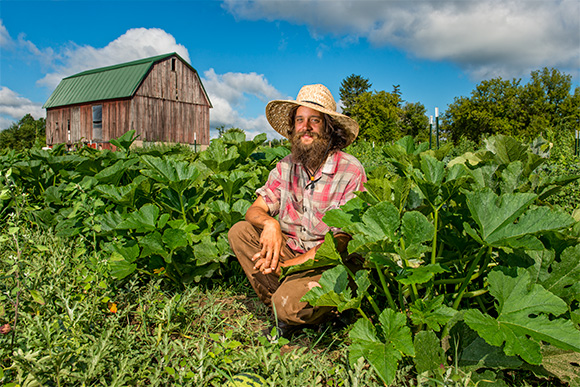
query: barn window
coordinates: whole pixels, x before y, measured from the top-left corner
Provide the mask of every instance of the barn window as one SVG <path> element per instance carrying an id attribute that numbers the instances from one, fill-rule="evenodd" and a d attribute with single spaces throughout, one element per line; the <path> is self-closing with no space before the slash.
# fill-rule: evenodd
<path id="1" fill-rule="evenodd" d="M 172 58 L 171 65 L 171 69 L 172 71 L 176 71 L 176 59 L 174 58 Z"/>
<path id="2" fill-rule="evenodd" d="M 71 140 L 71 135 L 70 124 L 70 120 L 71 119 L 67 120 L 67 139 L 69 143 Z"/>
<path id="3" fill-rule="evenodd" d="M 97 141 L 101 141 L 102 139 L 102 105 L 95 105 L 92 107 L 93 119 L 93 140 Z"/>

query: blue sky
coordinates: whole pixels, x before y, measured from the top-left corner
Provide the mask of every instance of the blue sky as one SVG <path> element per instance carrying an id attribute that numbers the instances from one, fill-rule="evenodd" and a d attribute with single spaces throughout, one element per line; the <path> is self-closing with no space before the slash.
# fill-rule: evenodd
<path id="1" fill-rule="evenodd" d="M 373 90 L 393 91 L 393 85 L 400 85 L 403 100 L 422 103 L 430 116 L 437 106 L 442 113 L 455 97 L 468 96 L 481 80 L 499 77 L 506 79 L 519 78 L 526 82 L 531 71 L 552 66 L 572 76 L 575 88 L 580 84 L 580 0 L 357 0 L 265 0 L 97 1 L 69 0 L 53 1 L 1 0 L 0 5 L 0 129 L 4 129 L 29 112 L 36 118 L 46 116 L 42 106 L 62 78 L 89 69 L 176 51 L 197 70 L 214 106 L 210 113 L 211 126 L 241 127 L 251 136 L 264 132 L 271 138 L 278 137 L 265 120 L 264 107 L 269 100 L 294 98 L 303 84 L 324 83 L 338 100 L 341 80 L 352 74 L 361 75 L 371 81 Z"/>

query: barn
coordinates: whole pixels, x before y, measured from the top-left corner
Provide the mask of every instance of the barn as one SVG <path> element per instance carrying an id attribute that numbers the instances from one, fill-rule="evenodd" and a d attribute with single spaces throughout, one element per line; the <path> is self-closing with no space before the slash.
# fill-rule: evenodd
<path id="1" fill-rule="evenodd" d="M 203 146 L 209 144 L 209 110 L 212 106 L 196 70 L 175 52 L 116 65 L 85 71 L 63 79 L 43 106 L 47 110 L 46 119 L 46 137 L 48 146 L 63 143 L 69 145 L 85 143 L 97 148 L 112 148 L 108 141 L 120 136 L 129 130 L 135 130 L 139 142 L 162 142 L 195 144 Z"/>

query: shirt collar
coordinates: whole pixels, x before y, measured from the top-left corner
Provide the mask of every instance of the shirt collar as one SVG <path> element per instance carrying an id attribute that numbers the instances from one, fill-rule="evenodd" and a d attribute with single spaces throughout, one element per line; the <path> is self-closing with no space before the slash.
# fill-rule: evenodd
<path id="1" fill-rule="evenodd" d="M 321 173 L 327 174 L 330 175 L 335 174 L 338 166 L 338 164 L 340 157 L 340 151 L 336 151 L 338 152 L 335 152 L 326 159 L 325 163 L 321 169 Z"/>

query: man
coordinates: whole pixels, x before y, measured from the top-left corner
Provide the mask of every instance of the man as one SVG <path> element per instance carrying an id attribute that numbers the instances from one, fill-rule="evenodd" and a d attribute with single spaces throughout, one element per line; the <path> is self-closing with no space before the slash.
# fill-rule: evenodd
<path id="1" fill-rule="evenodd" d="M 295 329 L 308 324 L 318 324 L 327 320 L 331 307 L 313 307 L 299 300 L 313 287 L 317 286 L 323 270 L 315 269 L 292 274 L 279 281 L 281 268 L 300 264 L 313 259 L 327 232 L 332 231 L 339 243 L 339 249 L 345 250 L 350 237 L 337 229 L 331 229 L 321 220 L 326 211 L 339 207 L 355 196 L 355 191 L 363 191 L 366 178 L 364 169 L 357 159 L 341 150 L 353 142 L 358 133 L 359 125 L 353 119 L 337 112 L 334 98 L 326 87 L 320 84 L 303 86 L 295 101 L 279 100 L 271 101 L 266 108 L 266 116 L 272 127 L 291 142 L 292 153 L 280 161 L 270 173 L 267 183 L 257 191 L 258 197 L 246 213 L 246 220 L 234 225 L 228 235 L 231 247 L 256 293 L 265 304 L 273 307 L 277 316 L 279 332 L 287 337 Z"/>

